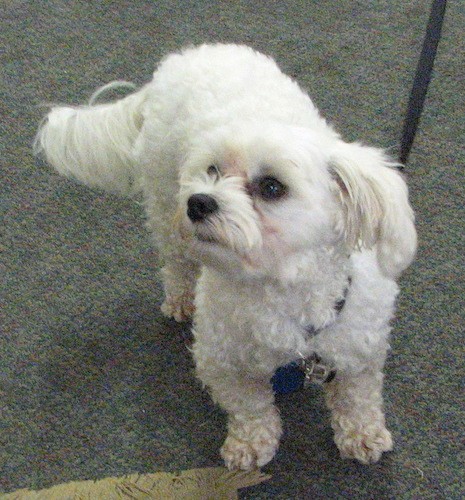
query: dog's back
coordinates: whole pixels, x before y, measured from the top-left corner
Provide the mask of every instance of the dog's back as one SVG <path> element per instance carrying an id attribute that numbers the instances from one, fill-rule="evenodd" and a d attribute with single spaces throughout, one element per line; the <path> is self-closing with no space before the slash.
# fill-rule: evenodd
<path id="1" fill-rule="evenodd" d="M 248 121 L 277 122 L 282 124 L 314 128 L 322 119 L 308 95 L 301 90 L 297 83 L 282 72 L 273 59 L 244 45 L 212 44 L 190 49 L 168 56 L 160 65 L 154 76 L 152 86 L 155 95 L 161 99 L 162 105 L 157 107 L 157 113 L 165 113 L 164 122 L 166 126 L 188 122 L 190 126 L 207 130 L 235 120 Z"/>
<path id="2" fill-rule="evenodd" d="M 69 106 L 53 107 L 40 128 L 35 141 L 35 152 L 44 154 L 47 161 L 61 174 L 78 180 L 91 187 L 100 187 L 109 191 L 127 195 L 137 191 L 139 176 L 136 147 L 146 117 L 148 126 L 142 135 L 153 151 L 160 145 L 166 145 L 168 136 L 177 146 L 177 156 L 182 157 L 181 144 L 189 146 L 191 138 L 199 134 L 238 120 L 242 123 L 250 121 L 274 122 L 305 127 L 318 128 L 323 120 L 309 98 L 292 79 L 283 74 L 272 59 L 245 46 L 216 44 L 196 47 L 168 56 L 160 65 L 151 82 L 137 92 L 111 103 L 75 107 Z"/>

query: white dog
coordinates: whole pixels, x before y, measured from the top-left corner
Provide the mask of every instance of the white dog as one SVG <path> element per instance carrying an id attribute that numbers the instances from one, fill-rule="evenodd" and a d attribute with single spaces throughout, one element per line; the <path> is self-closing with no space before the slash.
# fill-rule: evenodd
<path id="1" fill-rule="evenodd" d="M 392 446 L 391 433 L 386 429 L 382 401 L 383 367 L 388 347 L 388 336 L 398 290 L 395 280 L 412 261 L 416 248 L 416 234 L 406 185 L 396 166 L 382 151 L 355 143 L 345 143 L 320 115 L 308 96 L 267 57 L 245 46 L 218 44 L 189 49 L 166 58 L 154 74 L 153 80 L 139 91 L 113 103 L 89 106 L 53 108 L 38 133 L 36 147 L 59 172 L 89 185 L 125 194 L 142 193 L 149 226 L 163 263 L 162 273 L 166 297 L 161 311 L 179 321 L 193 317 L 195 341 L 193 349 L 198 376 L 228 415 L 228 434 L 221 452 L 228 468 L 248 469 L 268 463 L 275 454 L 282 431 L 270 380 L 277 367 L 301 359 L 311 381 L 311 370 L 324 370 L 325 392 L 337 445 L 343 457 L 355 458 L 364 463 L 374 462 Z"/>

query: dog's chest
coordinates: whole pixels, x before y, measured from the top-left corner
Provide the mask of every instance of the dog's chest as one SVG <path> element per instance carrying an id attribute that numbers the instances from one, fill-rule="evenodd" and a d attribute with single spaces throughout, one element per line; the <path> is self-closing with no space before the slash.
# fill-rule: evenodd
<path id="1" fill-rule="evenodd" d="M 309 334 L 331 323 L 337 313 L 334 307 L 335 303 L 343 297 L 347 277 L 344 273 L 332 277 L 333 279 L 314 287 L 305 281 L 287 286 L 278 286 L 273 283 L 234 282 L 214 273 L 204 272 L 199 283 L 197 298 L 196 334 L 200 340 L 213 346 L 234 363 L 246 365 L 253 364 L 257 370 L 265 372 L 292 360 L 305 351 Z"/>

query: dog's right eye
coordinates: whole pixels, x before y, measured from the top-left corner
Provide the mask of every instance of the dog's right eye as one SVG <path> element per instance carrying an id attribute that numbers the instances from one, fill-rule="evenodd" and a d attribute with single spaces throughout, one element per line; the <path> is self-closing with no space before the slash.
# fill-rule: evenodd
<path id="1" fill-rule="evenodd" d="M 207 173 L 210 177 L 219 178 L 220 174 L 218 167 L 215 165 L 213 164 L 209 166 L 207 170 Z"/>

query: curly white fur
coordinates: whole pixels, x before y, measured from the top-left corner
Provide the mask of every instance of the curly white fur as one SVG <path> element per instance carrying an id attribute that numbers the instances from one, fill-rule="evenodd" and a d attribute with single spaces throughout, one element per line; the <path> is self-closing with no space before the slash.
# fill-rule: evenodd
<path id="1" fill-rule="evenodd" d="M 357 143 L 347 144 L 322 118 L 308 96 L 267 57 L 247 47 L 234 45 L 206 45 L 169 56 L 161 63 L 151 82 L 139 91 L 117 102 L 93 106 L 53 108 L 38 132 L 36 147 L 59 172 L 91 185 L 122 193 L 142 193 L 149 227 L 164 266 L 162 273 L 166 296 L 162 311 L 180 321 L 194 315 L 195 343 L 193 349 L 198 376 L 229 415 L 228 436 L 221 452 L 228 467 L 245 469 L 266 464 L 275 454 L 282 430 L 269 380 L 278 366 L 314 352 L 337 369 L 337 378 L 326 386 L 336 443 L 343 457 L 353 457 L 365 463 L 375 461 L 393 445 L 382 412 L 382 370 L 388 346 L 388 337 L 398 289 L 394 279 L 412 262 L 416 247 L 416 235 L 405 182 L 384 152 Z M 343 311 L 337 315 L 334 305 L 343 298 L 350 276 L 351 282 Z M 309 335 L 310 324 L 318 333 Z"/>

